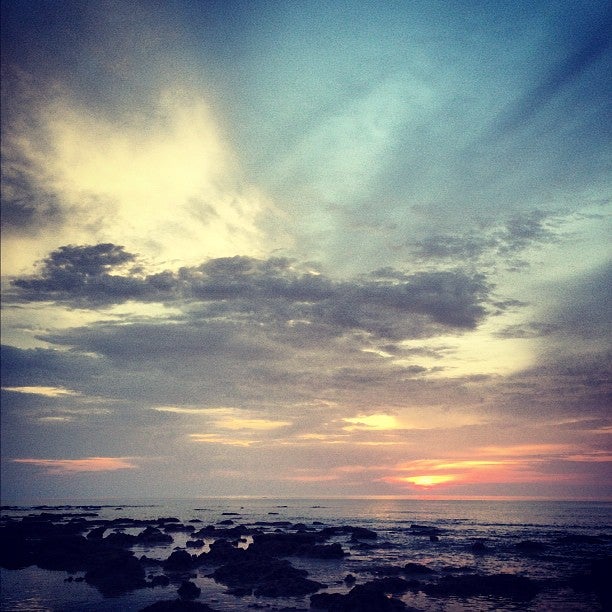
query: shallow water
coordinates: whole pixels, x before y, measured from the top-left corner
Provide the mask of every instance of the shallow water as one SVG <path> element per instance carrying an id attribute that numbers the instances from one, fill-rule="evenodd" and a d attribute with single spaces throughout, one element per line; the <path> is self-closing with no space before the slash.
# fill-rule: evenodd
<path id="1" fill-rule="evenodd" d="M 185 523 L 194 520 L 202 521 L 197 527 L 232 519 L 235 524 L 251 525 L 257 521 L 288 521 L 316 527 L 347 525 L 366 527 L 378 533 L 378 540 L 355 543 L 346 535 L 334 537 L 350 555 L 340 560 L 289 559 L 293 565 L 307 570 L 310 578 L 329 585 L 325 592 L 349 592 L 343 578 L 351 572 L 360 584 L 377 577 L 375 566 L 403 565 L 409 561 L 424 564 L 437 572 L 430 577 L 414 576 L 420 580 L 434 581 L 444 575 L 474 572 L 480 574 L 513 573 L 537 580 L 543 589 L 533 600 L 519 602 L 507 599 L 480 597 L 432 597 L 420 592 L 410 592 L 400 597 L 411 607 L 425 611 L 509 611 L 514 610 L 591 612 L 604 609 L 593 593 L 576 592 L 562 583 L 570 577 L 587 570 L 592 560 L 612 554 L 612 504 L 591 502 L 475 501 L 361 499 L 287 500 L 262 499 L 129 500 L 62 500 L 34 506 L 4 507 L 2 517 L 16 517 L 43 512 L 78 512 L 77 506 L 93 506 L 98 519 L 154 519 L 172 516 Z M 137 590 L 117 598 L 104 598 L 96 589 L 81 581 L 65 582 L 69 574 L 31 567 L 21 570 L 1 570 L 1 611 L 81 612 L 92 611 L 134 611 L 162 599 L 175 599 L 177 584 Z M 227 593 L 227 588 L 208 577 L 213 568 L 202 567 L 194 571 L 193 581 L 203 590 L 199 600 L 221 611 L 247 611 L 258 605 L 274 611 L 289 607 L 310 610 L 309 597 L 295 598 L 236 597 Z M 132 547 L 137 556 L 166 559 L 175 547 L 184 547 L 189 534 L 173 533 L 174 543 L 166 546 Z M 545 545 L 541 552 L 524 552 L 515 545 L 524 540 L 534 540 Z M 414 524 L 439 529 L 439 541 L 434 541 L 410 527 Z M 563 542 L 559 539 L 569 534 L 598 536 L 597 542 Z M 471 547 L 476 540 L 484 543 L 486 552 L 474 552 Z M 191 554 L 206 551 L 202 549 L 188 549 Z"/>

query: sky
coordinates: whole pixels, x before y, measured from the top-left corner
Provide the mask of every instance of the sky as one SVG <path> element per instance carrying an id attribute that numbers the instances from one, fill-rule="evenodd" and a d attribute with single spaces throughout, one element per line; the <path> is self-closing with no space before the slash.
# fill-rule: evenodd
<path id="1" fill-rule="evenodd" d="M 251 496 L 300 497 L 347 496 L 612 499 L 610 369 L 612 252 L 610 248 L 611 12 L 606 1 L 273 0 L 6 1 L 2 3 L 2 356 L 1 488 L 3 501 L 55 498 Z"/>

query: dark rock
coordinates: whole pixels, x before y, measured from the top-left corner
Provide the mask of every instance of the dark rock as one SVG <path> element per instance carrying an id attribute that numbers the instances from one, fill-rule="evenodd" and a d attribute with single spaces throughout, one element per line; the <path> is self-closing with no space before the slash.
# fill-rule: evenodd
<path id="1" fill-rule="evenodd" d="M 164 526 L 164 531 L 168 533 L 185 532 L 189 533 L 195 531 L 195 527 L 193 525 L 173 524 L 169 524 Z"/>
<path id="2" fill-rule="evenodd" d="M 430 574 L 435 573 L 433 570 L 426 566 L 418 563 L 409 562 L 404 565 L 403 572 L 411 574 Z"/>
<path id="3" fill-rule="evenodd" d="M 244 554 L 244 549 L 241 549 L 234 546 L 228 541 L 224 539 L 219 539 L 211 544 L 209 552 L 200 554 L 197 559 L 199 563 L 205 563 L 220 564 L 240 558 Z"/>
<path id="4" fill-rule="evenodd" d="M 203 540 L 199 539 L 191 541 L 192 540 L 190 540 L 186 542 L 186 547 L 189 548 L 202 548 L 205 544 Z"/>
<path id="5" fill-rule="evenodd" d="M 190 581 L 183 581 L 177 592 L 181 600 L 190 600 L 197 599 L 201 593 L 201 589 L 194 583 Z"/>
<path id="6" fill-rule="evenodd" d="M 161 574 L 163 575 L 155 575 L 150 578 L 149 586 L 154 587 L 158 586 L 165 587 L 170 584 L 170 580 L 168 576 Z"/>
<path id="7" fill-rule="evenodd" d="M 353 540 L 362 539 L 375 539 L 378 537 L 377 533 L 369 529 L 361 527 L 351 527 L 350 529 Z"/>
<path id="8" fill-rule="evenodd" d="M 574 590 L 586 592 L 590 591 L 595 593 L 599 599 L 604 610 L 612 610 L 612 581 L 610 577 L 612 576 L 612 557 L 605 557 L 591 562 L 589 569 L 587 573 L 577 575 L 570 579 L 569 584 Z"/>
<path id="9" fill-rule="evenodd" d="M 234 523 L 235 522 L 231 519 L 227 519 L 219 521 L 218 520 L 218 524 L 221 525 L 233 525 Z"/>
<path id="10" fill-rule="evenodd" d="M 348 585 L 353 584 L 356 582 L 356 578 L 355 576 L 351 574 L 346 574 L 348 575 L 344 578 L 344 582 Z"/>
<path id="11" fill-rule="evenodd" d="M 96 587 L 104 596 L 117 596 L 146 586 L 144 569 L 136 558 L 131 552 L 120 549 L 108 549 L 104 551 L 100 550 L 95 560 L 90 560 L 91 566 L 85 574 L 85 581 L 89 584 Z"/>
<path id="12" fill-rule="evenodd" d="M 102 539 L 103 535 L 107 528 L 105 525 L 91 529 L 91 530 L 87 535 L 88 540 L 89 539 Z"/>
<path id="13" fill-rule="evenodd" d="M 151 526 L 147 526 L 141 533 L 136 536 L 138 543 L 147 544 L 169 544 L 173 542 L 173 537 L 163 532 L 159 529 Z"/>
<path id="14" fill-rule="evenodd" d="M 480 554 L 485 553 L 490 551 L 489 547 L 482 541 L 480 540 L 476 540 L 478 541 L 473 542 L 470 548 L 471 548 L 472 552 L 478 554 Z"/>
<path id="15" fill-rule="evenodd" d="M 138 537 L 134 535 L 122 533 L 123 532 L 113 532 L 104 537 L 104 542 L 109 546 L 124 548 L 127 548 L 134 545 L 138 543 Z"/>
<path id="16" fill-rule="evenodd" d="M 194 567 L 194 559 L 190 554 L 183 550 L 177 550 L 172 552 L 170 556 L 163 563 L 164 570 L 169 571 L 186 571 Z"/>
<path id="17" fill-rule="evenodd" d="M 602 539 L 598 536 L 594 536 L 581 534 L 568 534 L 570 535 L 563 536 L 557 539 L 558 543 L 571 544 L 595 544 L 602 543 Z"/>
<path id="18" fill-rule="evenodd" d="M 506 597 L 521 601 L 531 600 L 539 591 L 539 586 L 532 580 L 526 577 L 512 574 L 495 574 L 482 576 L 476 575 L 454 576 L 445 576 L 436 584 L 424 584 L 421 589 L 428 595 L 445 597 L 451 595 L 466 597 L 479 596 L 479 595 L 488 596 Z"/>
<path id="19" fill-rule="evenodd" d="M 159 601 L 140 610 L 139 612 L 216 612 L 214 609 L 203 603 L 191 601 L 173 600 L 168 600 L 166 601 Z"/>
<path id="20" fill-rule="evenodd" d="M 522 551 L 532 553 L 545 551 L 546 547 L 542 542 L 530 540 L 525 540 L 516 544 L 516 548 Z"/>
<path id="21" fill-rule="evenodd" d="M 338 542 L 330 545 L 322 545 L 317 543 L 322 539 L 320 534 L 308 532 L 298 532 L 296 533 L 266 533 L 254 534 L 253 541 L 250 548 L 254 552 L 270 556 L 301 556 L 313 558 L 329 559 L 334 558 L 342 558 L 345 554 Z"/>
<path id="22" fill-rule="evenodd" d="M 212 576 L 215 580 L 232 588 L 253 589 L 256 596 L 281 597 L 302 596 L 316 591 L 325 586 L 306 578 L 308 572 L 294 568 L 287 560 L 281 560 L 259 554 L 252 554 L 244 551 L 242 557 L 219 567 L 213 572 Z"/>
<path id="23" fill-rule="evenodd" d="M 363 585 L 356 585 L 347 595 L 333 594 L 313 594 L 310 599 L 311 607 L 328 610 L 330 612 L 393 612 L 407 609 L 405 605 L 401 600 L 388 597 L 386 593 L 399 592 L 406 592 L 408 583 L 398 578 L 389 578 L 370 582 Z"/>
<path id="24" fill-rule="evenodd" d="M 435 527 L 420 525 L 416 524 L 412 524 L 410 527 L 410 533 L 415 535 L 432 536 L 437 536 L 441 533 L 439 529 Z"/>

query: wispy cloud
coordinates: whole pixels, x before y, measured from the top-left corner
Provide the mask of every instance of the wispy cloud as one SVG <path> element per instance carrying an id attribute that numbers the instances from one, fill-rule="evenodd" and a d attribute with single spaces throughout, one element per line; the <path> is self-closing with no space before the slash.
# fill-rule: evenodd
<path id="1" fill-rule="evenodd" d="M 41 468 L 47 473 L 55 475 L 60 475 L 71 474 L 81 472 L 104 472 L 128 469 L 137 469 L 138 467 L 133 458 L 127 457 L 91 457 L 79 459 L 42 459 L 28 458 L 12 459 L 14 463 L 26 464 Z"/>

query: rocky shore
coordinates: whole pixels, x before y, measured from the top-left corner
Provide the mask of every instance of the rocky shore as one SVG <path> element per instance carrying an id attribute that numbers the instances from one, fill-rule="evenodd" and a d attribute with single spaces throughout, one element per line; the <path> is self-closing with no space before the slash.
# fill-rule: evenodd
<path id="1" fill-rule="evenodd" d="M 254 595 L 262 600 L 296 598 L 296 607 L 274 609 L 304 610 L 305 596 L 311 609 L 333 612 L 367 612 L 412 610 L 401 598 L 405 593 L 419 593 L 427 597 L 441 599 L 453 596 L 467 598 L 480 596 L 514 602 L 518 605 L 531 601 L 545 587 L 540 581 L 515 573 L 482 574 L 470 567 L 449 567 L 441 571 L 406 558 L 401 564 L 363 565 L 340 581 L 322 582 L 311 577 L 307 571 L 295 565 L 301 560 L 324 561 L 331 564 L 339 562 L 361 547 L 386 547 L 376 532 L 361 526 L 293 523 L 286 521 L 237 522 L 240 517 L 222 518 L 215 524 L 202 525 L 197 519 L 184 523 L 174 516 L 147 520 L 120 518 L 104 521 L 93 508 L 64 508 L 61 512 L 44 509 L 19 518 L 3 515 L 0 527 L 0 566 L 9 570 L 17 570 L 31 566 L 67 573 L 66 582 L 84 581 L 106 597 L 115 597 L 140 589 L 175 588 L 176 598 L 157 602 L 140 609 L 148 611 L 223 610 L 199 601 L 202 592 L 194 580 L 203 575 L 226 587 L 228 593 L 237 598 Z M 562 587 L 595 595 L 604 610 L 612 607 L 612 559 L 606 557 L 593 559 L 588 571 L 572 576 Z M 445 534 L 428 526 L 412 525 L 406 529 L 409 537 L 422 538 L 434 547 Z M 538 541 L 521 541 L 516 544 L 517 554 L 536 556 L 545 552 L 546 545 Z M 167 548 L 168 555 L 162 559 L 136 555 L 132 548 Z M 486 555 L 489 551 L 485 542 L 465 542 L 474 554 Z M 563 544 L 563 538 L 581 538 L 576 533 L 559 536 L 559 544 Z M 177 547 L 174 540 L 179 534 L 184 545 Z M 270 607 L 266 602 L 258 607 Z"/>

